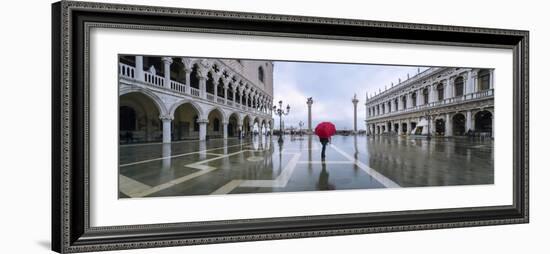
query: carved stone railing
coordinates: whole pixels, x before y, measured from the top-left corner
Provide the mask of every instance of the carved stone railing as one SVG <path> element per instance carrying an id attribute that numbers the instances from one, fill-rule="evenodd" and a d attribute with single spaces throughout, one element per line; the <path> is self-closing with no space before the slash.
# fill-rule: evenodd
<path id="1" fill-rule="evenodd" d="M 176 81 L 171 80 L 170 85 L 170 90 L 183 94 L 186 94 L 186 86 L 183 84 Z"/>
<path id="2" fill-rule="evenodd" d="M 119 63 L 119 74 L 122 76 L 134 79 L 136 74 L 135 67 L 130 66 L 122 63 Z"/>

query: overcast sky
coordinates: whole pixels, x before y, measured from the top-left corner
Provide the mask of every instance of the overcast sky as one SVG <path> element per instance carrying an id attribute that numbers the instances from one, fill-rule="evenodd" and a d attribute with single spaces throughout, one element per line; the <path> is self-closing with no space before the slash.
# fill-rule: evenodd
<path id="1" fill-rule="evenodd" d="M 291 108 L 289 115 L 282 118 L 287 128 L 291 126 L 298 127 L 299 120 L 304 122 L 304 128 L 307 128 L 307 106 L 306 102 L 308 97 L 313 97 L 312 115 L 313 129 L 320 121 L 332 121 L 339 130 L 348 129 L 353 129 L 353 105 L 351 101 L 355 93 L 359 101 L 357 108 L 358 112 L 358 129 L 365 129 L 365 93 L 373 94 L 380 89 L 390 88 L 392 82 L 396 85 L 399 78 L 404 81 L 409 73 L 411 77 L 417 74 L 419 67 L 372 65 L 293 62 L 281 62 L 275 61 L 274 66 L 274 104 L 282 100 L 285 107 L 288 103 Z M 279 117 L 274 115 L 275 127 L 279 129 Z M 427 69 L 420 66 L 420 71 Z"/>

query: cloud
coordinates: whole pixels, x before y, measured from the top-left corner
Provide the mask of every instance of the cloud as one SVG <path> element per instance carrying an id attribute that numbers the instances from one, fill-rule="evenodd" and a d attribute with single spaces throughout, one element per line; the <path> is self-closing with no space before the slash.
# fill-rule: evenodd
<path id="1" fill-rule="evenodd" d="M 288 116 L 283 117 L 286 127 L 292 126 L 297 127 L 301 120 L 304 124 L 305 129 L 307 125 L 307 106 L 306 102 L 308 97 L 313 97 L 312 116 L 313 127 L 321 121 L 331 121 L 340 129 L 353 129 L 353 105 L 351 101 L 355 93 L 359 101 L 357 108 L 357 124 L 359 129 L 364 129 L 365 114 L 366 110 L 364 105 L 366 93 L 373 94 L 379 90 L 391 87 L 391 82 L 397 83 L 399 78 L 404 81 L 409 73 L 411 77 L 420 69 L 424 71 L 425 67 L 398 66 L 380 65 L 350 64 L 291 62 L 282 62 L 276 61 L 274 65 L 274 104 L 282 100 L 285 106 L 290 104 L 291 110 Z M 274 116 L 276 121 L 275 127 L 278 128 L 278 116 Z"/>

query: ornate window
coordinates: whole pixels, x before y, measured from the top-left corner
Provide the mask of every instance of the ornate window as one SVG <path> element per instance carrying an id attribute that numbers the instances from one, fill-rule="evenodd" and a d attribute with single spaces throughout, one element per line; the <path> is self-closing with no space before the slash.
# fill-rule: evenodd
<path id="1" fill-rule="evenodd" d="M 454 96 L 461 96 L 465 93 L 463 92 L 464 86 L 464 79 L 461 77 L 457 77 L 454 82 L 454 92 L 455 92 Z"/>
<path id="2" fill-rule="evenodd" d="M 483 70 L 478 73 L 479 90 L 488 90 L 490 87 L 490 72 L 487 70 Z"/>
<path id="3" fill-rule="evenodd" d="M 441 83 L 437 85 L 438 101 L 443 100 L 444 96 L 444 88 L 443 83 L 442 85 Z"/>

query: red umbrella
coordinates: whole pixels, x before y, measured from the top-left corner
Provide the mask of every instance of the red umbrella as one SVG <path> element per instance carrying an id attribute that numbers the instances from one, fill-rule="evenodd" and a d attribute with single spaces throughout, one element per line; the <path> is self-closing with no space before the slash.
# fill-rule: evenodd
<path id="1" fill-rule="evenodd" d="M 329 138 L 336 133 L 336 129 L 334 124 L 330 122 L 322 122 L 318 124 L 315 129 L 315 134 L 319 136 L 319 138 Z"/>

